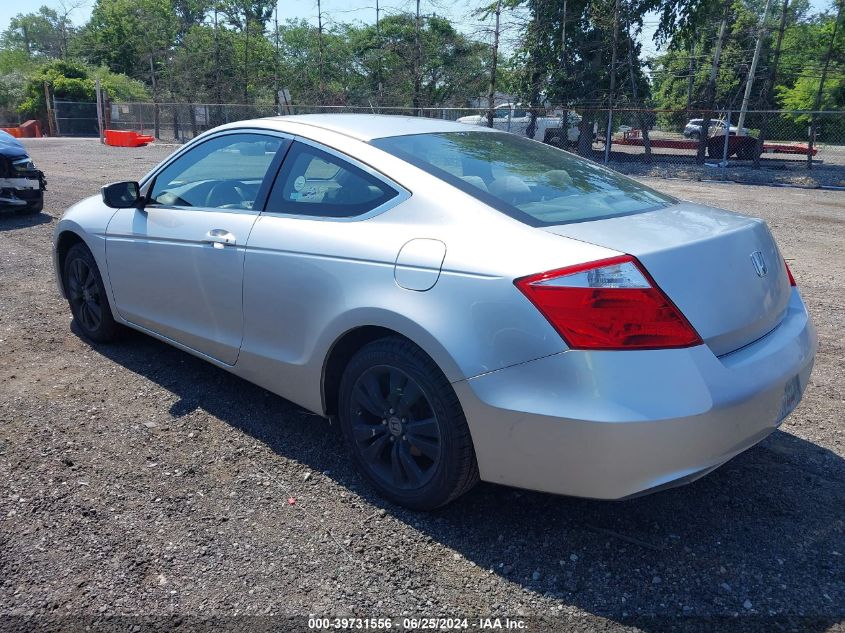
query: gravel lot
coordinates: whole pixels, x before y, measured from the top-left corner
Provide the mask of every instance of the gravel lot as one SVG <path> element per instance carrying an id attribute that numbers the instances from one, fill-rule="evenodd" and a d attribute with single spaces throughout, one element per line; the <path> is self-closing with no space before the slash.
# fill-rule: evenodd
<path id="1" fill-rule="evenodd" d="M 820 334 L 820 352 L 804 401 L 781 429 L 759 445 L 693 485 L 626 502 L 598 502 L 531 493 L 485 484 L 437 514 L 416 514 L 383 503 L 354 473 L 341 446 L 339 432 L 321 418 L 188 355 L 139 334 L 113 346 L 92 347 L 71 330 L 69 309 L 55 291 L 50 260 L 50 235 L 64 207 L 96 191 L 105 182 L 139 177 L 174 148 L 160 145 L 137 149 L 107 148 L 89 140 L 47 139 L 25 142 L 50 184 L 44 213 L 31 218 L 0 217 L 0 482 L 0 629 L 34 629 L 59 621 L 69 631 L 85 618 L 131 629 L 134 620 L 106 618 L 131 614 L 173 616 L 185 631 L 197 616 L 275 615 L 367 616 L 533 616 L 529 630 L 792 630 L 845 630 L 845 432 L 845 314 L 845 193 L 664 180 L 651 183 L 681 197 L 764 217 L 771 226 L 807 300 Z M 245 630 L 261 621 L 224 620 Z"/>

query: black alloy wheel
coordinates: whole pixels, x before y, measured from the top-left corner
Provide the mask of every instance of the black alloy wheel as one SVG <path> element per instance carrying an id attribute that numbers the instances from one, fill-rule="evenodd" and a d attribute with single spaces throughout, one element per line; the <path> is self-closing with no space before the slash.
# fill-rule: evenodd
<path id="1" fill-rule="evenodd" d="M 418 384 L 401 369 L 379 364 L 368 369 L 358 377 L 352 391 L 353 414 L 352 429 L 357 448 L 372 472 L 389 486 L 404 490 L 418 489 L 431 480 L 441 457 L 440 429 L 438 420 L 429 401 Z"/>
<path id="2" fill-rule="evenodd" d="M 85 244 L 77 243 L 70 248 L 64 260 L 64 289 L 75 321 L 84 336 L 96 342 L 109 342 L 119 337 L 120 327 L 113 318 L 102 279 L 93 256 Z"/>
<path id="3" fill-rule="evenodd" d="M 103 299 L 99 293 L 94 272 L 87 261 L 81 258 L 76 258 L 70 262 L 68 269 L 67 282 L 68 298 L 71 305 L 71 309 L 85 331 L 95 331 L 101 326 L 103 318 Z"/>
<path id="4" fill-rule="evenodd" d="M 355 466 L 381 495 L 397 504 L 416 510 L 431 510 L 446 504 L 468 491 L 479 479 L 478 467 L 468 426 L 459 400 L 452 386 L 435 362 L 421 349 L 409 340 L 395 335 L 369 342 L 350 358 L 341 379 L 337 411 L 344 438 Z"/>

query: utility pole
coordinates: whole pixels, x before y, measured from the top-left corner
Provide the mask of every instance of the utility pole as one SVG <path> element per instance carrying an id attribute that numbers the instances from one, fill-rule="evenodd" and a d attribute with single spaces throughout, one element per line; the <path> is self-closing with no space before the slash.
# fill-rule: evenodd
<path id="1" fill-rule="evenodd" d="M 559 68 L 564 71 L 564 76 L 568 75 L 567 45 L 566 36 L 566 25 L 568 17 L 567 11 L 568 9 L 567 0 L 563 0 L 562 5 L 561 30 L 561 36 L 560 45 L 561 49 L 559 63 Z"/>
<path id="2" fill-rule="evenodd" d="M 244 73 L 243 96 L 243 102 L 244 104 L 248 103 L 248 60 L 249 38 L 249 12 L 245 11 L 244 33 L 245 37 L 244 46 Z"/>
<path id="3" fill-rule="evenodd" d="M 613 40 L 611 64 L 610 84 L 608 106 L 608 114 L 605 141 L 604 161 L 605 165 L 609 162 L 609 158 L 611 142 L 612 124 L 613 110 L 616 86 L 616 72 L 618 45 L 619 19 L 619 0 L 615 0 L 613 22 Z"/>
<path id="4" fill-rule="evenodd" d="M 768 34 L 768 18 L 772 3 L 772 0 L 767 0 L 762 18 L 758 30 L 758 34 L 754 53 L 751 66 L 746 84 L 737 127 L 737 135 L 743 135 L 743 128 L 749 103 L 758 63 L 763 42 Z M 726 136 L 729 130 L 730 121 L 726 121 Z"/>
<path id="5" fill-rule="evenodd" d="M 565 99 L 562 95 L 568 92 L 568 86 L 569 75 L 568 68 L 566 30 L 568 15 L 568 4 L 567 0 L 563 0 L 561 4 L 561 24 L 560 49 L 558 63 L 557 85 L 556 89 L 559 105 L 564 106 Z M 561 140 L 566 140 L 568 133 L 564 130 L 568 130 L 569 110 L 562 107 L 562 113 L 561 126 L 564 131 L 564 138 Z"/>
<path id="6" fill-rule="evenodd" d="M 422 56 L 420 38 L 420 0 L 416 0 L 415 28 L 414 37 L 414 45 L 415 49 L 413 71 L 414 72 L 413 105 L 416 116 L 420 116 L 421 94 L 421 60 Z"/>
<path id="7" fill-rule="evenodd" d="M 725 0 L 714 56 L 708 81 L 705 89 L 704 104 L 707 109 L 702 123 L 696 160 L 699 164 L 704 163 L 705 154 L 708 142 L 709 134 L 710 112 L 713 108 L 715 96 L 715 86 L 719 68 L 721 55 L 726 35 L 727 27 L 727 23 L 730 15 L 731 5 L 731 0 Z"/>
<path id="8" fill-rule="evenodd" d="M 219 105 L 222 101 L 221 85 L 220 76 L 220 52 L 219 41 L 218 18 L 218 4 L 214 3 L 214 56 L 215 78 L 215 100 Z"/>
<path id="9" fill-rule="evenodd" d="M 650 121 L 647 120 L 638 99 L 638 89 L 634 74 L 632 37 L 631 32 L 630 10 L 631 0 L 629 0 L 629 9 L 627 17 L 628 63 L 633 102 L 637 108 L 639 125 L 643 139 L 646 163 L 651 163 L 651 147 L 649 133 L 649 129 Z"/>
<path id="10" fill-rule="evenodd" d="M 492 56 L 491 65 L 488 98 L 487 127 L 493 128 L 497 68 L 500 31 L 500 21 L 502 5 L 502 0 L 497 0 L 495 7 L 495 24 L 493 36 Z"/>
<path id="11" fill-rule="evenodd" d="M 319 60 L 318 72 L 319 76 L 319 92 L 318 96 L 320 103 L 319 105 L 323 105 L 324 93 L 324 62 L 323 39 L 322 14 L 321 11 L 321 0 L 317 0 L 318 16 L 318 38 Z"/>
<path id="12" fill-rule="evenodd" d="M 277 0 L 275 5 L 274 14 L 274 42 L 275 46 L 274 69 L 274 102 L 277 107 L 277 114 L 281 114 L 279 106 L 280 104 L 279 93 L 279 55 L 280 51 L 279 40 L 278 13 L 278 0 Z"/>
<path id="13" fill-rule="evenodd" d="M 377 75 L 378 103 L 381 105 L 383 100 L 383 75 L 382 58 L 383 48 L 380 30 L 380 7 L 379 0 L 376 0 L 376 37 L 378 46 Z"/>
<path id="14" fill-rule="evenodd" d="M 822 72 L 811 118 L 808 158 L 808 168 L 812 168 L 812 151 L 815 139 L 816 131 L 816 112 L 820 109 L 823 94 L 823 90 L 836 37 L 844 0 L 840 0 L 837 4 L 837 12 L 829 45 L 826 54 Z"/>
<path id="15" fill-rule="evenodd" d="M 761 92 L 761 102 L 763 108 L 768 108 L 768 99 L 775 86 L 783 38 L 785 31 L 788 14 L 789 0 L 783 0 L 781 15 L 772 63 L 768 77 Z M 754 155 L 754 167 L 758 168 L 760 163 L 760 159 L 767 132 L 769 120 L 769 113 L 766 113 L 762 121 Z"/>

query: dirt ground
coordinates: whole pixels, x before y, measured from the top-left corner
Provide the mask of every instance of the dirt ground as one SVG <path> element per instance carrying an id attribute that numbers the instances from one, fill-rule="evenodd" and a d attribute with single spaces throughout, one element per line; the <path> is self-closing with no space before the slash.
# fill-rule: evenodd
<path id="1" fill-rule="evenodd" d="M 0 629 L 34 630 L 59 622 L 66 632 L 87 623 L 131 631 L 137 620 L 115 616 L 166 616 L 181 631 L 204 615 L 246 631 L 262 621 L 242 616 L 427 616 L 525 618 L 530 627 L 563 630 L 845 630 L 845 393 L 845 248 L 845 194 L 839 192 L 665 180 L 648 182 L 677 196 L 766 218 L 791 266 L 820 334 L 820 350 L 803 403 L 773 436 L 692 485 L 625 502 L 605 502 L 550 496 L 485 484 L 441 511 L 420 515 L 382 502 L 352 470 L 337 433 L 326 421 L 206 363 L 139 334 L 112 346 L 91 346 L 70 329 L 70 311 L 54 289 L 49 237 L 62 210 L 110 181 L 139 177 L 175 148 L 158 145 L 136 149 L 107 148 L 89 140 L 41 139 L 25 143 L 50 184 L 44 213 L 33 217 L 0 216 L 0 581 Z M 301 617 L 278 629 L 306 626 Z"/>

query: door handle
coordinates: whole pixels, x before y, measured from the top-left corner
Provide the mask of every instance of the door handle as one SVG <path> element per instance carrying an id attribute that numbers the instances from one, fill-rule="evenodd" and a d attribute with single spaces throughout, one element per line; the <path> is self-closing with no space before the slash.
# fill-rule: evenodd
<path id="1" fill-rule="evenodd" d="M 222 248 L 226 245 L 236 245 L 236 238 L 234 234 L 224 229 L 211 229 L 206 235 L 206 242 L 211 244 L 216 248 Z"/>

